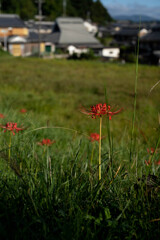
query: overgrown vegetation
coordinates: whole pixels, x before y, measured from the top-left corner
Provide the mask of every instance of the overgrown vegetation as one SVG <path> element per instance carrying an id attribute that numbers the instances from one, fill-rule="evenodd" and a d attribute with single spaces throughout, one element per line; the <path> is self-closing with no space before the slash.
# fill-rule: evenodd
<path id="1" fill-rule="evenodd" d="M 159 141 L 160 131 L 158 114 L 159 110 L 159 84 L 155 85 L 159 80 L 160 68 L 139 65 L 139 73 L 137 103 L 132 157 L 130 160 L 130 146 L 134 97 L 135 64 L 122 65 L 92 61 L 73 61 L 45 60 L 33 58 L 1 58 L 0 72 L 0 111 L 1 115 L 0 144 L 0 239 L 65 239 L 158 239 L 160 231 L 160 213 L 159 209 L 160 193 Z M 123 111 L 110 120 L 103 118 L 102 133 L 102 179 L 98 181 L 98 141 L 91 142 L 89 137 L 90 133 L 99 133 L 99 123 L 98 119 L 89 118 L 80 112 L 81 106 L 88 106 L 107 101 L 112 107 L 119 108 L 123 107 Z M 5 128 L 7 122 L 14 122 L 23 130 L 13 133 Z M 45 145 L 43 139 L 56 140 L 53 144 Z"/>

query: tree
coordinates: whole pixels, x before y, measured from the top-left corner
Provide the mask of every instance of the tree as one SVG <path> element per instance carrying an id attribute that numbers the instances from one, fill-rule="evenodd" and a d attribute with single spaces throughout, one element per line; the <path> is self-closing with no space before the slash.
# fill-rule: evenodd
<path id="1" fill-rule="evenodd" d="M 15 0 L 1 0 L 2 10 L 2 12 L 7 13 L 11 13 L 20 15 L 21 18 L 25 20 L 28 19 L 33 18 L 36 12 L 36 8 L 34 4 L 33 0 Z"/>
<path id="2" fill-rule="evenodd" d="M 93 2 L 91 12 L 91 17 L 92 21 L 100 24 L 106 24 L 108 20 L 108 22 L 109 22 L 113 20 L 109 14 L 107 10 L 102 4 L 100 1 L 101 0 L 95 0 L 97 1 Z"/>
<path id="3" fill-rule="evenodd" d="M 91 8 L 93 3 L 93 0 L 70 0 L 71 5 L 73 6 L 76 12 L 76 15 L 84 19 L 87 19 L 91 12 Z"/>

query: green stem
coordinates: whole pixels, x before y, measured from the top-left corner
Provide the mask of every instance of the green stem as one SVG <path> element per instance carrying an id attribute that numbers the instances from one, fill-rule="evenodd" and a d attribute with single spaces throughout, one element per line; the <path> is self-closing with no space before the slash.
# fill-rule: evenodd
<path id="1" fill-rule="evenodd" d="M 91 157 L 91 167 L 93 163 L 93 158 L 95 146 L 95 142 L 93 142 L 92 150 Z"/>
<path id="2" fill-rule="evenodd" d="M 133 149 L 133 143 L 135 142 L 132 142 L 136 139 L 134 139 L 135 125 L 136 115 L 137 99 L 137 90 L 138 74 L 138 62 L 139 58 L 138 60 L 139 52 L 139 37 L 138 40 L 137 52 L 136 57 L 136 75 L 135 82 L 134 97 L 134 108 L 133 112 L 132 125 L 131 139 L 130 148 L 130 162 L 132 161 Z M 139 27 L 140 29 L 140 26 Z"/>
<path id="3" fill-rule="evenodd" d="M 9 146 L 8 157 L 9 165 L 10 165 L 11 151 L 11 142 L 12 132 L 10 132 Z"/>
<path id="4" fill-rule="evenodd" d="M 99 139 L 99 180 L 101 180 L 101 137 L 102 123 L 102 117 L 100 117 L 100 132 L 99 136 L 100 134 Z"/>

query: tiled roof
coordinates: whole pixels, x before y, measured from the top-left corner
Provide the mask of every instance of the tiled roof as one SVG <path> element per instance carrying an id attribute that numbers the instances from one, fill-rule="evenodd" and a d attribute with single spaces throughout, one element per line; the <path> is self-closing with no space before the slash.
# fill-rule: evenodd
<path id="1" fill-rule="evenodd" d="M 3 28 L 13 27 L 16 28 L 25 28 L 25 26 L 24 22 L 20 19 L 18 15 L 10 14 L 0 14 L 0 27 Z"/>
<path id="2" fill-rule="evenodd" d="M 160 42 L 160 31 L 157 31 L 149 33 L 142 37 L 141 37 L 140 41 L 147 42 L 154 42 L 154 41 L 158 42 L 156 41 Z"/>
<path id="3" fill-rule="evenodd" d="M 115 35 L 124 36 L 138 36 L 139 29 L 133 29 L 135 28 L 131 29 L 133 28 L 127 28 L 129 29 L 125 28 L 121 30 L 116 32 Z"/>
<path id="4" fill-rule="evenodd" d="M 43 34 L 43 38 L 45 41 L 46 42 L 51 42 L 55 44 L 57 44 L 59 41 L 60 36 L 60 32 L 54 32 L 56 33 L 47 34 Z"/>
<path id="5" fill-rule="evenodd" d="M 58 44 L 61 45 L 70 45 L 68 44 L 77 45 L 82 45 L 84 44 L 85 46 L 89 45 L 102 47 L 102 43 L 101 45 L 98 40 L 89 33 L 84 26 L 83 21 L 81 18 L 67 17 L 61 17 L 56 19 L 56 25 L 58 26 L 60 34 Z"/>

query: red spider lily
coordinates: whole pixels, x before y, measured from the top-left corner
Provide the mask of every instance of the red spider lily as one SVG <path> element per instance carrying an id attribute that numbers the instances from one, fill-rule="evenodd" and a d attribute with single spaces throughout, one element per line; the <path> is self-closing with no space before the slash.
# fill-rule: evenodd
<path id="1" fill-rule="evenodd" d="M 10 122 L 6 123 L 5 127 L 4 125 L 3 127 L 2 124 L 0 127 L 6 130 L 3 131 L 6 132 L 7 130 L 12 132 L 14 136 L 15 134 L 15 130 L 17 132 L 25 130 L 23 129 L 25 128 L 21 128 L 17 127 L 17 123 Z"/>
<path id="2" fill-rule="evenodd" d="M 100 135 L 97 133 L 91 133 L 89 138 L 91 142 L 98 141 L 99 143 Z M 104 137 L 101 137 L 102 140 Z"/>
<path id="3" fill-rule="evenodd" d="M 154 148 L 148 149 L 150 148 L 147 148 L 147 152 L 152 155 L 154 154 L 155 150 Z"/>
<path id="4" fill-rule="evenodd" d="M 44 139 L 40 142 L 38 142 L 38 145 L 44 146 L 43 145 L 49 146 L 53 144 L 54 142 L 55 144 L 55 140 L 51 141 L 50 139 Z"/>
<path id="5" fill-rule="evenodd" d="M 151 158 L 147 163 L 146 159 L 145 162 L 147 166 L 151 165 Z M 154 164 L 156 165 L 160 165 L 160 159 L 159 161 Z"/>
<path id="6" fill-rule="evenodd" d="M 28 111 L 25 109 L 21 109 L 20 112 L 22 113 L 26 113 Z"/>
<path id="7" fill-rule="evenodd" d="M 4 115 L 0 113 L 0 118 L 4 118 L 5 116 Z"/>
<path id="8" fill-rule="evenodd" d="M 156 165 L 160 165 L 160 159 L 157 163 L 156 161 Z"/>
<path id="9" fill-rule="evenodd" d="M 111 109 L 111 107 L 105 103 L 103 104 L 99 103 L 99 104 L 91 106 L 90 109 L 90 110 L 83 108 L 81 108 L 81 112 L 92 117 L 92 118 L 96 119 L 96 117 L 101 117 L 105 115 L 109 116 L 109 120 L 111 120 L 112 116 L 116 114 L 117 114 L 123 110 L 121 109 L 117 111 L 112 112 Z"/>

